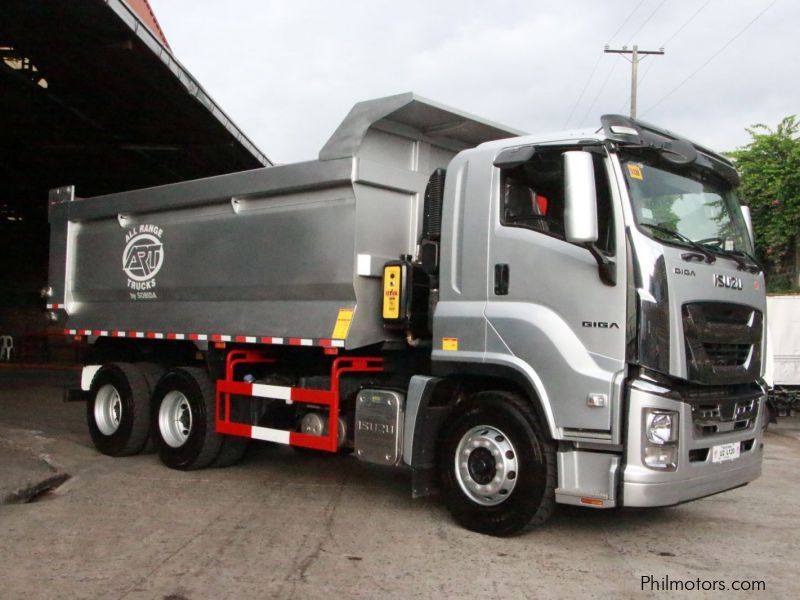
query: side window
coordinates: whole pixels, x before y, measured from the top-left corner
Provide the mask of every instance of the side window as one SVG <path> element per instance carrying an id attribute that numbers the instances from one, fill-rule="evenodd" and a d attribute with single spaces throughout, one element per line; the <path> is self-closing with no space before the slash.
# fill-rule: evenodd
<path id="1" fill-rule="evenodd" d="M 562 152 L 538 152 L 525 164 L 509 169 L 504 169 L 501 174 L 501 223 L 506 226 L 523 227 L 564 240 L 564 172 Z M 594 159 L 595 180 L 597 185 L 598 217 L 598 249 L 610 255 L 614 255 L 614 228 L 610 189 L 603 157 L 595 154 Z"/>

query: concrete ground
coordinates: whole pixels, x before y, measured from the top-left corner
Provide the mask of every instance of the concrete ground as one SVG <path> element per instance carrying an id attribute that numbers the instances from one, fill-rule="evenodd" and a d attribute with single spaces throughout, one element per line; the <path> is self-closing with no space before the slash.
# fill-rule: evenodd
<path id="1" fill-rule="evenodd" d="M 282 446 L 253 446 L 242 464 L 228 469 L 185 473 L 168 470 L 152 454 L 115 460 L 94 451 L 84 423 L 84 404 L 61 402 L 60 386 L 76 374 L 0 372 L 0 439 L 17 449 L 25 448 L 71 478 L 60 487 L 30 503 L 0 506 L 0 598 L 161 598 L 170 600 L 212 598 L 564 598 L 647 597 L 665 595 L 641 589 L 641 578 L 720 581 L 763 580 L 767 588 L 760 597 L 794 598 L 800 588 L 797 499 L 800 495 L 800 423 L 786 421 L 767 436 L 763 477 L 745 488 L 669 509 L 600 511 L 562 507 L 546 526 L 514 539 L 494 539 L 460 529 L 435 499 L 411 500 L 408 474 L 370 466 L 349 457 L 301 456 Z M 724 594 L 693 592 L 686 597 L 718 597 Z"/>

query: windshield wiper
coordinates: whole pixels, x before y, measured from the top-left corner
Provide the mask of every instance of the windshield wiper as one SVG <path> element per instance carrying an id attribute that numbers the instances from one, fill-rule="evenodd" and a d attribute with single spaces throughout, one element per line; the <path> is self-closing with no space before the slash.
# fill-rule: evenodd
<path id="1" fill-rule="evenodd" d="M 732 259 L 736 262 L 740 270 L 745 270 L 752 273 L 758 273 L 764 269 L 757 259 L 745 251 L 737 250 L 729 250 L 722 247 L 703 244 L 701 244 L 713 252 Z"/>
<path id="2" fill-rule="evenodd" d="M 707 246 L 702 245 L 695 242 L 686 236 L 674 230 L 659 225 L 647 223 L 642 223 L 641 226 L 646 227 L 654 231 L 668 235 L 680 241 L 696 250 L 705 257 L 705 262 L 712 264 L 716 262 L 716 259 Z"/>

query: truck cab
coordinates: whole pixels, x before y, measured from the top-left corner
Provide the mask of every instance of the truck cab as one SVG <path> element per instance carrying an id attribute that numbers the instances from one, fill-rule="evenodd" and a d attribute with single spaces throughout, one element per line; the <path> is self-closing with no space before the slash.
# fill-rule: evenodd
<path id="1" fill-rule="evenodd" d="M 496 141 L 459 154 L 448 167 L 443 214 L 440 295 L 434 316 L 434 372 L 449 375 L 479 372 L 488 376 L 513 380 L 539 402 L 538 416 L 557 445 L 558 483 L 555 493 L 556 502 L 599 507 L 672 505 L 743 485 L 760 475 L 764 391 L 761 383 L 765 301 L 763 277 L 735 190 L 739 177 L 727 159 L 676 135 L 621 116 L 609 115 L 598 130 Z M 481 487 L 466 475 L 458 481 L 478 499 Z"/>

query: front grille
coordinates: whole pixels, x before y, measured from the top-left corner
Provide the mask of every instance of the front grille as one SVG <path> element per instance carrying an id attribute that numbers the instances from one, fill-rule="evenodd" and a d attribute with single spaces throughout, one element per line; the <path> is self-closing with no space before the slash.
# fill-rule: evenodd
<path id="1" fill-rule="evenodd" d="M 692 410 L 693 427 L 695 438 L 700 438 L 712 435 L 748 430 L 756 426 L 759 404 L 759 397 L 764 393 L 760 390 L 752 390 L 748 393 L 728 398 L 717 398 L 714 402 L 700 394 L 693 398 L 687 398 Z"/>
<path id="2" fill-rule="evenodd" d="M 733 344 L 711 343 L 703 343 L 703 348 L 711 363 L 716 366 L 743 366 L 746 362 L 753 347 L 753 344 Z"/>
<path id="3" fill-rule="evenodd" d="M 707 461 L 710 453 L 711 447 L 707 448 L 701 448 L 690 450 L 688 454 L 689 456 L 689 461 L 694 463 Z M 750 451 L 753 449 L 755 442 L 755 437 L 741 442 L 740 447 L 740 452 L 745 453 Z"/>
<path id="4" fill-rule="evenodd" d="M 696 302 L 683 305 L 682 312 L 688 380 L 705 384 L 719 384 L 740 383 L 757 380 L 760 371 L 763 318 L 762 312 L 747 306 L 718 302 Z"/>

